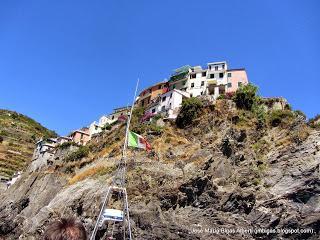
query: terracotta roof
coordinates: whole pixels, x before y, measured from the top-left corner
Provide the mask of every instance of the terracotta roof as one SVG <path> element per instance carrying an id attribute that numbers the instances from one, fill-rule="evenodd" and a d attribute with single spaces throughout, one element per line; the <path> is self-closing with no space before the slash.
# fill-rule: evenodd
<path id="1" fill-rule="evenodd" d="M 153 85 L 146 88 L 139 93 L 139 97 L 144 91 L 154 88 L 152 87 L 155 87 L 162 84 L 167 84 L 167 81 L 161 81 L 163 82 L 159 82 Z"/>

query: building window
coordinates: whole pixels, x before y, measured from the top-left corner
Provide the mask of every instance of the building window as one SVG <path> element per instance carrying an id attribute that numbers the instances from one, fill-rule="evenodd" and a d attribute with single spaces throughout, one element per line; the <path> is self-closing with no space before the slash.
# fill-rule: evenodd
<path id="1" fill-rule="evenodd" d="M 190 97 L 193 97 L 193 94 L 191 92 Z"/>
<path id="2" fill-rule="evenodd" d="M 161 89 L 162 87 L 162 85 L 160 85 L 159 84 L 158 89 Z"/>
<path id="3" fill-rule="evenodd" d="M 219 73 L 219 78 L 223 78 L 224 74 L 223 73 Z"/>
<path id="4" fill-rule="evenodd" d="M 202 72 L 202 77 L 205 77 L 206 76 L 206 72 Z"/>
<path id="5" fill-rule="evenodd" d="M 203 95 L 203 91 L 199 94 L 202 95 Z"/>
<path id="6" fill-rule="evenodd" d="M 196 78 L 196 74 L 191 74 L 190 77 L 190 79 L 192 79 Z"/>
<path id="7" fill-rule="evenodd" d="M 209 70 L 211 70 L 211 66 L 209 66 Z"/>
<path id="8" fill-rule="evenodd" d="M 204 86 L 204 81 L 201 81 L 201 86 Z"/>
<path id="9" fill-rule="evenodd" d="M 228 84 L 228 88 L 231 88 L 232 87 L 232 83 L 230 81 Z"/>
<path id="10" fill-rule="evenodd" d="M 186 83 L 186 81 L 182 81 L 184 82 L 181 84 L 185 85 Z"/>
<path id="11" fill-rule="evenodd" d="M 112 120 L 114 120 L 114 114 L 112 117 Z M 143 104 L 142 103 L 142 105 L 143 105 Z"/>
<path id="12" fill-rule="evenodd" d="M 215 71 L 218 71 L 218 66 L 215 66 Z"/>
<path id="13" fill-rule="evenodd" d="M 194 86 L 194 83 L 191 83 L 191 88 L 195 87 Z"/>
<path id="14" fill-rule="evenodd" d="M 172 98 L 172 92 L 170 95 L 170 98 Z"/>
<path id="15" fill-rule="evenodd" d="M 214 78 L 215 76 L 215 74 L 210 74 L 210 78 Z"/>
<path id="16" fill-rule="evenodd" d="M 165 110 L 165 106 L 162 106 L 161 110 L 164 111 Z"/>
<path id="17" fill-rule="evenodd" d="M 222 69 L 226 68 L 225 67 L 224 63 L 223 65 L 222 63 Z"/>
<path id="18" fill-rule="evenodd" d="M 169 106 L 171 109 L 172 104 L 170 102 Z"/>
<path id="19" fill-rule="evenodd" d="M 166 100 L 166 96 L 165 96 L 162 98 L 162 102 L 164 102 Z"/>
<path id="20" fill-rule="evenodd" d="M 238 87 L 241 87 L 242 86 L 242 82 L 238 82 Z"/>
<path id="21" fill-rule="evenodd" d="M 232 74 L 229 72 L 227 76 L 230 77 L 232 77 Z"/>
<path id="22" fill-rule="evenodd" d="M 155 113 L 156 110 L 154 109 L 152 109 L 152 113 Z"/>

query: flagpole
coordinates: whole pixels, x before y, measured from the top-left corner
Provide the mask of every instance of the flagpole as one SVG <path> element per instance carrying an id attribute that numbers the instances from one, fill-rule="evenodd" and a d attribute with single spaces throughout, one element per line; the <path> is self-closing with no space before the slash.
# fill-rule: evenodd
<path id="1" fill-rule="evenodd" d="M 139 79 L 138 77 L 136 85 L 135 92 L 131 108 L 127 123 L 126 129 L 125 138 L 122 154 L 123 159 L 124 158 L 126 157 L 126 153 L 128 141 L 128 137 L 129 129 L 131 121 L 131 119 L 133 111 L 134 105 L 136 98 L 139 82 Z"/>

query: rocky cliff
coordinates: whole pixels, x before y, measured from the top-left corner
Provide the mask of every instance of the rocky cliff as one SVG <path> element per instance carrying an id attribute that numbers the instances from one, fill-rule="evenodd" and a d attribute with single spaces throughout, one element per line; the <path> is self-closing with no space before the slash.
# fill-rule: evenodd
<path id="1" fill-rule="evenodd" d="M 320 223 L 320 185 L 319 174 L 320 152 L 320 131 L 307 126 L 304 119 L 300 114 L 287 110 L 272 111 L 265 116 L 263 122 L 260 115 L 251 111 L 238 109 L 231 100 L 218 100 L 215 105 L 206 104 L 189 125 L 179 129 L 175 123 L 159 120 L 150 124 L 143 124 L 133 119 L 133 129 L 145 135 L 153 147 L 153 151 L 149 153 L 133 150 L 128 153 L 127 187 L 134 239 L 315 239 L 319 239 Z M 104 194 L 119 161 L 124 132 L 124 124 L 119 124 L 111 131 L 107 131 L 93 139 L 87 147 L 88 154 L 73 154 L 65 149 L 59 153 L 51 165 L 35 171 L 26 172 L 12 187 L 1 193 L 0 214 L 0 235 L 8 239 L 40 239 L 45 227 L 49 222 L 62 216 L 73 216 L 81 220 L 90 234 Z M 288 232 L 292 230 L 303 229 L 298 233 Z M 122 239 L 120 235 L 115 234 L 116 239 Z M 269 233 L 259 231 L 270 229 Z M 80 151 L 73 149 L 73 153 Z"/>

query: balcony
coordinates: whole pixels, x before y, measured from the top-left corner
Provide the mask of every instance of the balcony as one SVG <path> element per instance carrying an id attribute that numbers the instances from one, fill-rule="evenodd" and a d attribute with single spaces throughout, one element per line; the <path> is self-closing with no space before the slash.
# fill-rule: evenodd
<path id="1" fill-rule="evenodd" d="M 217 80 L 207 80 L 207 84 L 210 85 L 217 85 Z"/>
<path id="2" fill-rule="evenodd" d="M 172 75 L 169 80 L 169 82 L 175 82 L 186 78 L 188 74 L 188 71 L 184 72 L 183 72 L 176 74 Z"/>

